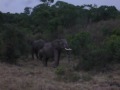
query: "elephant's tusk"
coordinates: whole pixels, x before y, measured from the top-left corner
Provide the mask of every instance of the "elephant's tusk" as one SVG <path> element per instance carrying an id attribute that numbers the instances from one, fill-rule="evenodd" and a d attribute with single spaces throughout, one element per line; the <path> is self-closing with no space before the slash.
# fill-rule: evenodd
<path id="1" fill-rule="evenodd" d="M 69 51 L 73 49 L 70 48 L 65 48 L 65 50 Z"/>

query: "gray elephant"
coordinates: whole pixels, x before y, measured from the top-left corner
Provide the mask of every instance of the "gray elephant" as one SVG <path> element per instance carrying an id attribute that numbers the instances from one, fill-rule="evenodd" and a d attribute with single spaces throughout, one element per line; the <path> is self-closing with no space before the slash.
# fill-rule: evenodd
<path id="1" fill-rule="evenodd" d="M 32 57 L 34 60 L 34 55 L 36 55 L 37 60 L 38 58 L 38 52 L 42 47 L 43 49 L 43 47 L 45 43 L 46 42 L 42 39 L 38 39 L 40 40 L 36 40 L 32 42 Z"/>
<path id="2" fill-rule="evenodd" d="M 71 49 L 69 47 L 66 39 L 58 39 L 54 40 L 55 41 L 45 43 L 43 48 L 39 50 L 39 55 L 40 59 L 42 59 L 44 65 L 47 66 L 48 59 L 51 58 L 55 61 L 54 62 L 53 67 L 57 67 L 59 64 L 60 57 L 62 50 L 65 50 L 70 51 Z"/>

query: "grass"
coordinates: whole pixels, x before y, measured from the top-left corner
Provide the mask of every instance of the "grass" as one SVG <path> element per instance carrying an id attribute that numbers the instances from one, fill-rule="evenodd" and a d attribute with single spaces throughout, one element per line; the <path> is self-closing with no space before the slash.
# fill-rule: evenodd
<path id="1" fill-rule="evenodd" d="M 63 81 L 55 80 L 56 75 L 55 73 L 55 69 L 51 67 L 50 62 L 47 64 L 49 64 L 48 67 L 44 67 L 41 63 L 40 61 L 36 60 L 28 60 L 25 62 L 21 61 L 19 62 L 20 64 L 19 66 L 7 64 L 5 63 L 0 63 L 0 90 L 119 90 L 120 86 L 120 65 L 115 65 L 114 69 L 112 71 L 103 73 L 99 73 L 95 74 L 92 72 L 86 72 L 82 71 L 78 72 L 72 71 L 80 75 L 80 79 L 78 81 L 74 82 L 64 82 L 64 79 Z M 66 70 L 69 69 L 70 69 L 71 63 L 70 65 L 66 59 L 63 60 L 60 63 L 61 67 L 62 65 Z"/>

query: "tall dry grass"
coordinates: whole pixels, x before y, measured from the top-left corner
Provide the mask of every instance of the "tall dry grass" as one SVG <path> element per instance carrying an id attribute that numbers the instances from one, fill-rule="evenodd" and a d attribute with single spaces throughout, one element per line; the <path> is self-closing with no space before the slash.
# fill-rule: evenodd
<path id="1" fill-rule="evenodd" d="M 0 63 L 0 90 L 119 90 L 120 88 L 120 65 L 116 65 L 116 67 L 114 67 L 113 71 L 112 71 L 105 73 L 98 73 L 96 74 L 92 72 L 82 72 L 84 71 L 77 72 L 80 76 L 80 80 L 76 82 L 69 82 L 59 81 L 55 79 L 56 75 L 55 72 L 55 68 L 53 68 L 50 66 L 50 62 L 47 64 L 49 64 L 48 67 L 44 67 L 41 63 L 40 61 L 36 60 L 27 60 L 26 62 L 22 61 L 19 62 L 20 65 L 19 66 L 15 65 L 12 65 L 4 63 Z M 64 59 L 60 61 L 60 65 L 67 69 L 69 69 L 71 65 L 71 62 L 70 65 L 66 59 Z M 92 79 L 88 80 L 87 79 L 88 77 L 92 77 Z"/>

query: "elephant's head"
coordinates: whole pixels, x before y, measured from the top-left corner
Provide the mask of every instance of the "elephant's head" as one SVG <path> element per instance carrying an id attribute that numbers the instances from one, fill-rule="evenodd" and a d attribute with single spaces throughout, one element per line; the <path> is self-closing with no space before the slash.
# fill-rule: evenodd
<path id="1" fill-rule="evenodd" d="M 59 50 L 64 49 L 68 51 L 73 50 L 71 49 L 70 49 L 66 39 L 56 39 L 58 40 L 54 40 L 52 43 L 54 47 L 54 48 L 61 49 Z"/>

